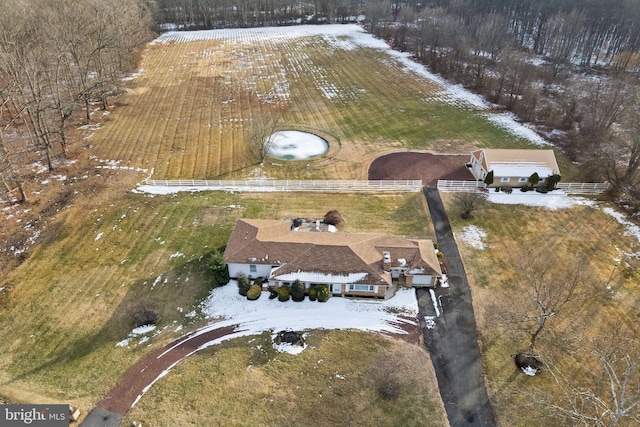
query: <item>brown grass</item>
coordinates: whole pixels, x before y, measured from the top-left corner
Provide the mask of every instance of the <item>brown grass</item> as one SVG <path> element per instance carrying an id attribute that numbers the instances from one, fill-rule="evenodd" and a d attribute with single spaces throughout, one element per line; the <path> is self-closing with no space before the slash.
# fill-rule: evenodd
<path id="1" fill-rule="evenodd" d="M 558 404 L 564 403 L 561 392 L 548 370 L 533 378 L 518 373 L 510 355 L 528 348 L 528 333 L 520 319 L 513 316 L 516 308 L 526 303 L 521 282 L 517 280 L 515 268 L 518 256 L 527 245 L 541 246 L 561 260 L 568 260 L 578 256 L 589 260 L 588 267 L 592 273 L 592 280 L 582 284 L 581 299 L 559 316 L 550 320 L 538 343 L 538 355 L 547 363 L 551 363 L 572 381 L 573 386 L 591 387 L 596 390 L 606 390 L 605 384 L 596 384 L 588 373 L 600 371 L 598 362 L 590 352 L 593 348 L 592 342 L 612 333 L 609 328 L 615 328 L 616 334 L 634 333 L 638 316 L 636 308 L 640 298 L 639 290 L 638 261 L 629 257 L 622 262 L 614 261 L 623 257 L 622 253 L 635 253 L 639 244 L 636 238 L 625 234 L 625 228 L 610 216 L 598 209 L 585 206 L 553 211 L 532 207 L 490 204 L 469 221 L 462 221 L 455 209 L 451 208 L 450 218 L 458 232 L 469 223 L 481 227 L 488 233 L 486 250 L 476 250 L 458 239 L 472 287 L 473 302 L 480 334 L 488 391 L 501 425 L 557 425 L 558 420 L 547 418 L 548 410 L 535 402 L 544 396 Z M 611 282 L 615 293 L 610 299 L 604 285 L 611 275 L 614 262 L 621 264 L 624 271 L 616 271 Z M 451 205 L 450 194 L 443 198 Z"/>
<path id="2" fill-rule="evenodd" d="M 318 37 L 308 37 L 275 39 L 252 35 L 260 31 L 237 30 L 238 40 L 230 36 L 222 40 L 160 43 L 149 46 L 142 55 L 142 74 L 131 83 L 128 91 L 103 127 L 90 140 L 92 154 L 101 159 L 120 160 L 121 164 L 151 170 L 155 178 L 182 178 L 247 177 L 253 173 L 259 160 L 250 155 L 251 136 L 268 134 L 272 127 L 306 130 L 328 136 L 331 146 L 328 156 L 307 162 L 266 161 L 261 171 L 274 178 L 366 179 L 366 167 L 375 157 L 390 150 L 416 149 L 463 153 L 472 146 L 512 145 L 515 138 L 492 126 L 483 118 L 468 110 L 426 100 L 440 93 L 432 81 L 406 71 L 395 60 L 377 50 L 368 48 L 345 50 L 332 48 Z M 252 44 L 240 40 L 240 36 L 252 38 Z"/>
<path id="3" fill-rule="evenodd" d="M 140 65 L 145 70 L 93 137 L 71 147 L 80 161 L 68 175 L 78 179 L 71 183 L 33 195 L 30 209 L 1 224 L 3 234 L 21 237 L 27 223 L 43 232 L 39 241 L 9 267 L 3 266 L 0 286 L 9 290 L 0 310 L 0 395 L 15 401 L 68 402 L 87 410 L 117 382 L 125 369 L 147 353 L 174 338 L 173 322 L 193 328 L 205 321 L 199 317 L 188 319 L 184 315 L 209 291 L 205 254 L 224 245 L 236 218 L 322 217 L 329 209 L 338 209 L 346 220 L 345 231 L 376 231 L 419 237 L 434 236 L 421 194 L 379 196 L 299 194 L 244 195 L 224 193 L 203 193 L 152 198 L 129 191 L 143 176 L 122 170 L 94 169 L 105 160 L 119 160 L 121 166 L 143 168 L 157 178 L 245 177 L 256 173 L 256 160 L 248 156 L 248 136 L 263 124 L 277 118 L 282 125 L 328 131 L 339 141 L 330 156 L 309 162 L 267 163 L 258 171 L 272 177 L 365 179 L 367 165 L 377 154 L 405 148 L 460 153 L 472 147 L 521 147 L 526 145 L 492 126 L 472 112 L 425 100 L 434 89 L 427 80 L 402 72 L 390 57 L 365 48 L 335 53 L 316 40 L 306 39 L 280 45 L 267 41 L 248 47 L 230 40 L 149 46 Z M 341 370 L 357 372 L 356 361 L 363 360 L 363 369 L 395 346 L 409 354 L 422 351 L 366 335 L 335 332 L 317 335 L 317 347 L 299 359 L 283 356 L 269 363 L 247 342 L 235 342 L 196 356 L 161 381 L 140 404 L 154 409 L 156 415 L 145 412 L 144 417 L 171 417 L 179 425 L 217 415 L 221 405 L 228 420 L 240 420 L 249 409 L 251 417 L 270 423 L 270 395 L 285 409 L 300 404 L 309 420 L 314 418 L 319 391 L 332 398 L 322 414 L 334 421 L 332 410 L 359 426 L 361 421 L 392 420 L 385 425 L 412 425 L 398 411 L 406 410 L 422 422 L 435 418 L 422 412 L 425 394 L 436 414 L 434 426 L 442 421 L 434 384 L 421 377 L 419 390 L 390 405 L 373 400 L 370 370 L 362 370 L 358 381 L 332 395 L 336 372 L 326 371 L 312 381 L 300 381 L 296 373 L 318 371 L 316 356 L 332 357 Z M 551 212 L 534 208 L 491 205 L 472 221 L 488 230 L 490 250 L 478 251 L 461 245 L 472 285 L 489 391 L 501 425 L 541 425 L 542 410 L 521 405 L 523 388 L 554 394 L 552 379 L 544 375 L 531 379 L 515 373 L 510 355 L 522 346 L 526 335 L 494 315 L 518 298 L 509 255 L 517 252 L 522 243 L 544 234 L 543 244 L 563 258 L 569 251 L 587 254 L 600 284 L 609 277 L 613 259 L 637 251 L 637 241 L 624 235 L 621 227 L 601 212 L 587 207 Z M 635 259 L 628 258 L 614 276 L 615 297 L 610 299 L 594 284 L 593 303 L 581 308 L 574 319 L 561 320 L 541 342 L 540 352 L 564 369 L 594 362 L 576 349 L 570 331 L 577 337 L 595 337 L 612 324 L 632 329 L 637 321 L 638 287 Z M 150 304 L 160 312 L 160 326 L 167 328 L 146 346 L 115 347 L 131 330 L 129 315 L 141 304 Z M 321 96 L 314 79 L 320 69 L 344 96 L 333 101 Z M 293 74 L 289 98 L 266 98 L 278 84 L 278 71 Z M 238 403 L 208 397 L 225 389 L 256 392 Z M 288 380 L 304 389 L 303 399 L 285 385 Z M 430 365 L 422 353 L 419 359 L 433 382 Z M 369 340 L 364 353 L 348 345 Z M 399 366 L 414 366 L 418 375 L 424 372 L 408 360 L 399 360 Z M 465 225 L 452 214 L 456 230 Z M 576 379 L 585 378 L 581 370 L 575 370 Z M 345 399 L 351 406 L 336 409 Z M 288 419 L 278 411 L 278 422 Z M 163 279 L 151 290 L 159 275 Z M 185 257 L 170 257 L 180 251 Z"/>

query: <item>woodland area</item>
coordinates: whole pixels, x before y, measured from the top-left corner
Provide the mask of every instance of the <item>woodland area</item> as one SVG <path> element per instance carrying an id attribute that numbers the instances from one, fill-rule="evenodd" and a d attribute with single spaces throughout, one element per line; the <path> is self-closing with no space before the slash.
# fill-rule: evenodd
<path id="1" fill-rule="evenodd" d="M 53 170 L 57 160 L 67 155 L 68 141 L 67 132 L 74 128 L 91 122 L 92 105 L 97 104 L 103 109 L 107 109 L 110 97 L 120 93 L 123 74 L 134 69 L 136 48 L 150 39 L 153 23 L 151 9 L 143 2 L 135 0 L 21 0 L 3 5 L 0 23 L 0 197 L 23 202 L 28 199 L 22 184 L 29 174 L 26 165 L 38 162 Z"/>

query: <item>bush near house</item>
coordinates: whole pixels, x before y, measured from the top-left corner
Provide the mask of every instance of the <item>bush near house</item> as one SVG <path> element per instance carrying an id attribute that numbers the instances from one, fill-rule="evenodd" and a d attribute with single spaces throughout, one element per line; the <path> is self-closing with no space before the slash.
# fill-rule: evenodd
<path id="1" fill-rule="evenodd" d="M 317 296 L 317 300 L 320 302 L 325 302 L 329 299 L 330 295 L 328 287 L 328 285 L 320 285 L 319 287 L 318 285 Z"/>
<path id="2" fill-rule="evenodd" d="M 305 292 L 305 287 L 304 283 L 297 279 L 293 282 L 291 289 L 291 296 L 294 301 L 299 302 L 303 301 L 304 300 Z"/>
<path id="3" fill-rule="evenodd" d="M 278 300 L 282 302 L 285 302 L 289 300 L 290 296 L 290 288 L 287 286 L 282 285 L 278 289 Z"/>
<path id="4" fill-rule="evenodd" d="M 250 279 L 246 276 L 240 276 L 237 281 L 239 293 L 243 296 L 247 296 L 247 292 L 248 292 L 251 286 Z"/>
<path id="5" fill-rule="evenodd" d="M 229 281 L 230 278 L 227 264 L 224 261 L 223 254 L 220 250 L 216 250 L 211 253 L 209 265 L 210 269 L 211 269 L 215 285 L 219 286 L 226 285 Z"/>
<path id="6" fill-rule="evenodd" d="M 553 174 L 547 178 L 546 183 L 545 181 L 546 188 L 550 191 L 556 188 L 556 185 L 560 182 L 561 178 L 561 176 L 556 174 Z"/>
<path id="7" fill-rule="evenodd" d="M 254 283 L 255 284 L 251 285 L 246 295 L 248 300 L 256 300 L 260 297 L 262 290 L 262 286 Z"/>
<path id="8" fill-rule="evenodd" d="M 328 224 L 333 225 L 338 228 L 342 227 L 345 223 L 345 222 L 341 214 L 336 210 L 329 210 L 325 215 L 323 219 L 324 223 Z"/>
<path id="9" fill-rule="evenodd" d="M 317 292 L 318 294 L 317 286 L 315 285 L 311 285 L 308 291 L 309 299 L 311 301 L 316 301 L 317 299 Z"/>

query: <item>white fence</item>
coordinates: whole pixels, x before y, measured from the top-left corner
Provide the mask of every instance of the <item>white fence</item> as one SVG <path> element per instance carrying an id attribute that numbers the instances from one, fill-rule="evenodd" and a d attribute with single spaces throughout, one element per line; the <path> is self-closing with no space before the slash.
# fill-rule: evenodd
<path id="1" fill-rule="evenodd" d="M 181 187 L 185 190 L 223 190 L 245 192 L 419 192 L 422 188 L 422 180 L 270 180 L 266 179 L 252 180 L 154 180 L 146 179 L 142 185 L 161 187 Z"/>
<path id="2" fill-rule="evenodd" d="M 447 180 L 437 180 L 437 186 L 438 190 L 448 192 L 471 192 L 485 189 L 486 185 L 483 181 L 469 181 Z"/>
<path id="3" fill-rule="evenodd" d="M 600 183 L 558 183 L 557 188 L 564 191 L 569 194 L 602 194 L 609 188 L 609 184 L 605 182 Z"/>
<path id="4" fill-rule="evenodd" d="M 604 193 L 609 188 L 609 184 L 605 182 L 600 183 L 558 183 L 556 188 L 563 191 L 568 194 L 574 194 L 595 195 Z M 437 187 L 440 191 L 449 192 L 472 192 L 486 189 L 486 185 L 480 181 L 464 181 L 442 180 L 438 180 Z"/>

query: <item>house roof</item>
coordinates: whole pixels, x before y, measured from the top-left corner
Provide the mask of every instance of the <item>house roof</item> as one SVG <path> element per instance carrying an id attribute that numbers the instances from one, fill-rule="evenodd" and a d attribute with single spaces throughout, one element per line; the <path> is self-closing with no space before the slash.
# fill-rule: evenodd
<path id="1" fill-rule="evenodd" d="M 382 270 L 383 253 L 388 252 L 391 256 L 391 267 L 404 267 L 422 274 L 441 275 L 441 270 L 431 240 L 413 240 L 391 235 L 369 233 L 319 232 L 300 232 L 293 230 L 289 221 L 239 219 L 233 231 L 224 254 L 225 262 L 245 264 L 264 264 L 278 266 L 272 271 L 272 275 L 280 280 L 293 280 L 302 276 L 332 278 L 338 279 L 344 283 L 390 283 L 391 279 L 389 273 Z"/>
<path id="2" fill-rule="evenodd" d="M 543 179 L 549 176 L 560 173 L 553 150 L 549 149 L 481 149 L 472 153 L 481 163 L 484 169 L 488 172 L 493 170 L 495 177 L 529 177 L 535 172 Z"/>

